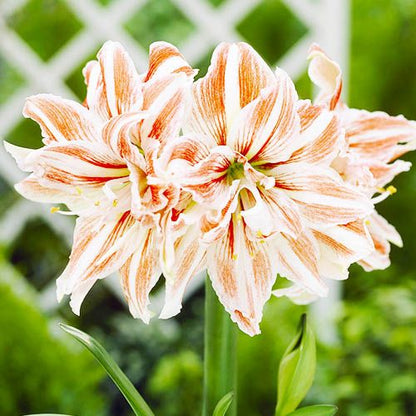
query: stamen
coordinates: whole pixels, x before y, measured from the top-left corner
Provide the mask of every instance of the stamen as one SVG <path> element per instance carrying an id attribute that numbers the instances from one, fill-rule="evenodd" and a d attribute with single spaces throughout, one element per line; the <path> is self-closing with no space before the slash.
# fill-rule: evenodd
<path id="1" fill-rule="evenodd" d="M 392 185 L 391 185 L 387 187 L 387 191 L 392 195 L 397 192 L 397 189 Z"/>
<path id="2" fill-rule="evenodd" d="M 59 210 L 60 212 L 60 207 L 54 206 L 50 208 L 50 212 L 53 214 L 58 212 Z"/>

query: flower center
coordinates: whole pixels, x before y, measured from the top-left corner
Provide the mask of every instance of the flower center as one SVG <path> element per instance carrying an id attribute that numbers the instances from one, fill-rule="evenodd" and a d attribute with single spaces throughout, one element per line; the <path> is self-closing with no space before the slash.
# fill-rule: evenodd
<path id="1" fill-rule="evenodd" d="M 245 174 L 244 164 L 240 162 L 234 162 L 228 167 L 227 172 L 227 178 L 231 181 L 242 178 L 246 175 Z"/>

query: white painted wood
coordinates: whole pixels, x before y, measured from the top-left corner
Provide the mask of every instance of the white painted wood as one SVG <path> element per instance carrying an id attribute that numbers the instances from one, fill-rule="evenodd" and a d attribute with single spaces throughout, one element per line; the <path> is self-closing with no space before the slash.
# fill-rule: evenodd
<path id="1" fill-rule="evenodd" d="M 346 102 L 348 98 L 349 49 L 350 43 L 350 0 L 321 0 L 321 9 L 320 13 L 325 24 L 318 25 L 316 28 L 317 41 L 330 57 L 335 60 L 340 64 L 343 71 L 343 98 Z M 336 320 L 341 308 L 342 290 L 342 282 L 333 280 L 328 282 L 329 288 L 329 296 L 314 303 L 311 307 L 312 316 L 317 332 L 318 337 L 321 341 L 330 345 L 338 342 L 338 338 Z"/>

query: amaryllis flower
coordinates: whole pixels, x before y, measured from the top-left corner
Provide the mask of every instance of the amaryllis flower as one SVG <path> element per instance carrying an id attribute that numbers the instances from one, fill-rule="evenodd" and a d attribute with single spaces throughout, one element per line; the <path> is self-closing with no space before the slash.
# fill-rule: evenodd
<path id="1" fill-rule="evenodd" d="M 164 256 L 162 245 L 164 227 L 173 227 L 187 208 L 185 204 L 179 205 L 180 191 L 173 186 L 163 186 L 151 180 L 164 167 L 160 165 L 159 155 L 164 146 L 178 135 L 183 118 L 186 114 L 194 72 L 175 48 L 167 43 L 158 42 L 151 45 L 148 72 L 142 75 L 137 73 L 132 61 L 120 44 L 108 41 L 99 52 L 97 61 L 88 62 L 84 70 L 87 87 L 87 95 L 84 105 L 55 96 L 42 94 L 28 98 L 24 108 L 24 115 L 36 121 L 42 129 L 44 147 L 36 150 L 20 148 L 7 144 L 7 148 L 16 159 L 20 167 L 31 174 L 15 187 L 27 199 L 43 202 L 64 203 L 77 218 L 70 261 L 58 281 L 58 298 L 71 293 L 71 307 L 78 314 L 83 299 L 96 281 L 120 269 L 123 289 L 132 314 L 148 322 L 150 315 L 148 309 L 149 293 L 159 278 Z M 182 275 L 193 274 L 200 261 L 200 258 L 178 264 Z M 183 247 L 177 244 L 172 249 L 174 253 Z M 179 252 L 176 261 L 182 261 Z"/>
<path id="2" fill-rule="evenodd" d="M 333 167 L 340 173 L 344 180 L 371 197 L 376 204 L 395 192 L 395 187 L 385 185 L 391 182 L 396 175 L 409 170 L 411 163 L 397 159 L 408 151 L 416 149 L 416 122 L 406 120 L 403 116 L 392 117 L 383 112 L 371 112 L 348 108 L 340 99 L 342 87 L 342 74 L 339 65 L 328 58 L 318 45 L 313 45 L 310 52 L 309 74 L 311 79 L 320 89 L 320 93 L 317 99 L 317 104 L 336 113 L 340 120 L 346 136 L 346 147 L 343 153 L 333 163 Z M 396 230 L 375 211 L 367 218 L 366 223 L 374 244 L 374 250 L 366 257 L 359 262 L 366 270 L 383 269 L 389 266 L 390 242 L 402 247 L 402 240 Z"/>
<path id="3" fill-rule="evenodd" d="M 251 335 L 258 333 L 264 303 L 270 296 L 277 272 L 313 293 L 323 296 L 327 291 L 318 265 L 319 253 L 314 233 L 331 225 L 347 225 L 368 215 L 373 206 L 366 197 L 344 182 L 330 165 L 344 144 L 337 117 L 328 111 L 305 101 L 299 102 L 293 83 L 285 72 L 280 69 L 273 72 L 250 46 L 244 43 L 234 44 L 223 43 L 216 48 L 208 74 L 193 85 L 193 103 L 191 117 L 184 129 L 186 135 L 170 146 L 170 168 L 174 176 L 180 178 L 183 187 L 206 212 L 201 219 L 201 243 L 207 247 L 207 266 L 213 286 L 221 302 L 241 329 Z"/>

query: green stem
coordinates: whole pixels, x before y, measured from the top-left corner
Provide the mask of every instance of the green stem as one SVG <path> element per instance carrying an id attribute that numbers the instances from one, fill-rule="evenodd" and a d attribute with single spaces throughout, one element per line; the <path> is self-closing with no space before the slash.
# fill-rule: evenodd
<path id="1" fill-rule="evenodd" d="M 204 385 L 203 416 L 212 416 L 214 410 L 216 405 L 223 396 L 232 391 L 234 392 L 234 398 L 233 403 L 228 412 L 227 416 L 236 416 L 236 346 L 237 330 L 223 306 L 219 301 L 212 287 L 209 277 L 207 276 L 206 280 L 205 299 L 205 338 L 204 361 Z"/>

